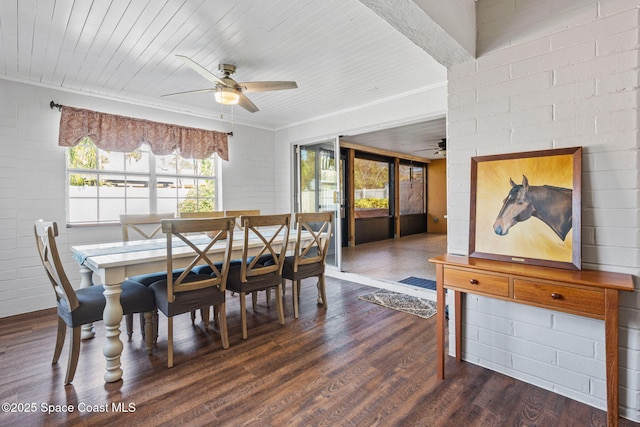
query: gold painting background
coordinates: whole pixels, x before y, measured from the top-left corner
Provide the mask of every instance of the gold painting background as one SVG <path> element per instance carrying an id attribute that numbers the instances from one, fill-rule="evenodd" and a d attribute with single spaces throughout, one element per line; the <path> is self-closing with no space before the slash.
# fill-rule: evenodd
<path id="1" fill-rule="evenodd" d="M 510 177 L 515 184 L 522 184 L 523 174 L 527 177 L 530 186 L 549 185 L 573 189 L 573 155 L 563 155 L 477 162 L 475 242 L 475 252 L 496 254 L 520 258 L 532 258 L 565 262 L 572 262 L 573 228 L 563 241 L 544 223 L 540 219 L 533 217 L 525 221 L 517 223 L 510 228 L 507 235 L 501 236 L 494 232 L 493 225 L 511 188 Z"/>

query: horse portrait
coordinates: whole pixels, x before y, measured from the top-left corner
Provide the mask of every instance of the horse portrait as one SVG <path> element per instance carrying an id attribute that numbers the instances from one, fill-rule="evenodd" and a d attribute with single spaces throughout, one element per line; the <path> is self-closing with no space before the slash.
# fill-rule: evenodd
<path id="1" fill-rule="evenodd" d="M 529 185 L 527 177 L 523 175 L 522 184 L 517 184 L 510 178 L 510 190 L 506 197 L 493 225 L 494 233 L 500 236 L 506 235 L 512 227 L 533 217 L 537 218 L 547 225 L 563 242 L 572 227 L 572 189 L 547 185 L 537 186 Z"/>

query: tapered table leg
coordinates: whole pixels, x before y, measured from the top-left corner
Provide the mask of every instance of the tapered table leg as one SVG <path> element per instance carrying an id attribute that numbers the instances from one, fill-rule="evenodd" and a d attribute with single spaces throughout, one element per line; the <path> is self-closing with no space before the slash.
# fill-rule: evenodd
<path id="1" fill-rule="evenodd" d="M 84 266 L 80 266 L 80 273 L 81 279 L 80 284 L 80 288 L 84 288 L 86 287 L 93 286 L 92 278 L 93 272 L 88 268 Z M 81 339 L 84 340 L 94 338 L 95 334 L 93 323 L 89 323 L 81 326 Z"/>
<path id="2" fill-rule="evenodd" d="M 106 331 L 106 341 L 102 351 L 106 361 L 106 371 L 104 376 L 105 382 L 115 382 L 121 379 L 123 372 L 121 368 L 120 357 L 123 348 L 123 344 L 120 339 L 120 325 L 123 315 L 123 311 L 120 302 L 120 296 L 122 292 L 121 283 L 104 285 L 104 293 L 106 301 L 103 317 Z"/>

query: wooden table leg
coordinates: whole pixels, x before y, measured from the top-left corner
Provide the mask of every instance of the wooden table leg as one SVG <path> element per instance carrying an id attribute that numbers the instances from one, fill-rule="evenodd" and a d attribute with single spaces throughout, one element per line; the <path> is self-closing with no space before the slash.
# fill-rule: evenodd
<path id="1" fill-rule="evenodd" d="M 115 382 L 121 379 L 123 372 L 121 368 L 120 357 L 123 349 L 123 345 L 120 339 L 120 325 L 123 315 L 123 310 L 120 301 L 120 296 L 122 292 L 121 283 L 104 285 L 104 293 L 106 301 L 103 317 L 106 330 L 105 334 L 106 341 L 102 351 L 106 361 L 106 371 L 104 376 L 105 382 Z"/>
<path id="2" fill-rule="evenodd" d="M 445 351 L 444 347 L 445 321 L 445 313 L 446 307 L 444 283 L 443 266 L 440 264 L 436 264 L 436 282 L 437 312 L 436 316 L 437 342 L 437 353 L 436 357 L 437 361 L 437 377 L 440 381 L 444 379 L 444 365 Z"/>
<path id="3" fill-rule="evenodd" d="M 90 269 L 85 266 L 80 265 L 80 275 L 81 279 L 80 284 L 80 288 L 88 287 L 93 285 L 92 277 L 93 273 Z M 84 340 L 93 338 L 95 335 L 95 330 L 92 322 L 81 326 L 81 339 Z"/>
<path id="4" fill-rule="evenodd" d="M 609 289 L 605 289 L 605 321 L 606 375 L 607 397 L 607 422 L 609 427 L 614 427 L 618 425 L 618 416 L 619 406 L 618 393 L 619 389 L 618 378 L 619 363 L 618 354 L 619 328 L 618 330 L 619 320 L 618 303 L 619 295 L 617 290 Z"/>

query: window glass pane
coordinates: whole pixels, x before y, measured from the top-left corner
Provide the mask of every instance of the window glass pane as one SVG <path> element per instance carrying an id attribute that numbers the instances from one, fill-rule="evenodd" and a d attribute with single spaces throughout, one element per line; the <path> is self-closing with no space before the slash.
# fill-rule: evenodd
<path id="1" fill-rule="evenodd" d="M 162 156 L 156 156 L 156 174 L 177 174 L 177 157 L 174 153 L 170 155 Z"/>
<path id="2" fill-rule="evenodd" d="M 124 170 L 128 172 L 143 173 L 149 173 L 150 155 L 148 146 L 144 145 L 139 149 L 134 152 L 130 153 L 119 153 L 123 156 L 124 162 Z"/>
<path id="3" fill-rule="evenodd" d="M 355 217 L 360 218 L 389 216 L 389 164 L 386 162 L 355 158 L 354 161 L 354 181 Z"/>
<path id="4" fill-rule="evenodd" d="M 125 172 L 125 158 L 126 154 L 119 152 L 110 152 L 99 150 L 103 154 L 101 157 L 101 170 L 108 170 L 121 172 Z"/>
<path id="5" fill-rule="evenodd" d="M 102 175 L 100 181 L 100 197 L 105 197 L 112 198 L 116 197 L 123 198 L 125 197 L 125 188 L 127 184 L 125 176 L 121 175 Z"/>
<path id="6" fill-rule="evenodd" d="M 400 177 L 399 203 L 400 215 L 419 214 L 425 212 L 424 193 L 425 188 L 424 175 L 424 168 L 421 166 L 400 165 L 399 173 Z"/>
<path id="7" fill-rule="evenodd" d="M 197 173 L 199 176 L 214 177 L 215 175 L 215 160 L 213 157 L 208 159 L 201 159 L 197 160 Z"/>
<path id="8" fill-rule="evenodd" d="M 96 184 L 97 180 L 97 175 L 91 174 L 71 174 L 69 181 L 70 183 L 68 193 L 69 198 L 84 197 L 97 197 L 97 188 Z"/>
<path id="9" fill-rule="evenodd" d="M 177 165 L 177 173 L 181 175 L 190 175 L 192 176 L 197 174 L 196 161 L 191 159 L 186 159 L 178 158 Z"/>
<path id="10" fill-rule="evenodd" d="M 160 213 L 162 213 L 177 212 L 176 207 L 177 201 L 175 198 L 171 199 L 165 198 L 167 199 L 158 199 L 157 204 L 158 210 L 156 210 Z"/>
<path id="11" fill-rule="evenodd" d="M 126 198 L 126 210 L 127 214 L 144 214 L 149 213 L 149 199 L 133 198 Z M 120 213 L 125 211 L 123 205 Z"/>
<path id="12" fill-rule="evenodd" d="M 84 138 L 78 145 L 71 147 L 67 150 L 67 167 L 71 169 L 82 169 L 95 170 L 99 169 L 98 155 L 99 156 L 98 150 L 89 138 Z"/>
<path id="13" fill-rule="evenodd" d="M 315 192 L 317 184 L 316 181 L 316 152 L 301 146 L 300 161 L 300 178 L 301 198 L 300 203 L 302 212 L 316 212 L 316 199 Z"/>
<path id="14" fill-rule="evenodd" d="M 75 198 L 73 199 L 69 199 L 68 203 L 69 217 L 69 222 L 75 223 L 96 222 L 98 221 L 98 198 Z"/>
<path id="15" fill-rule="evenodd" d="M 119 215 L 125 212 L 125 199 L 104 198 L 100 198 L 98 205 L 99 213 L 99 221 L 119 221 Z"/>

